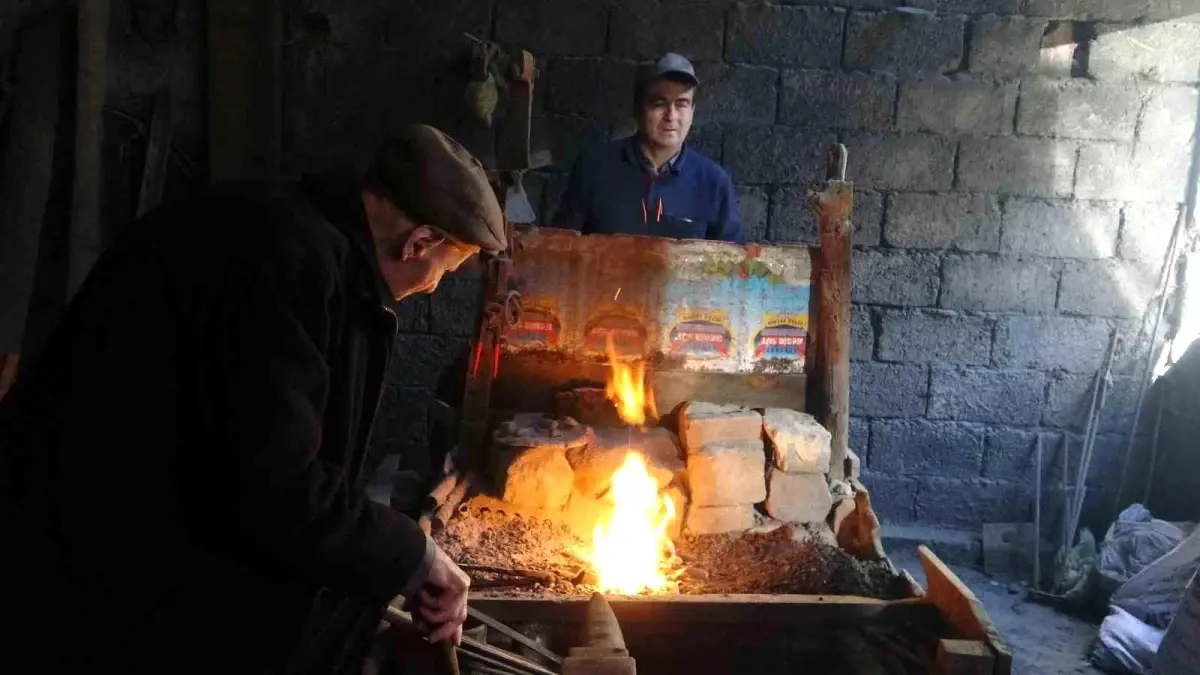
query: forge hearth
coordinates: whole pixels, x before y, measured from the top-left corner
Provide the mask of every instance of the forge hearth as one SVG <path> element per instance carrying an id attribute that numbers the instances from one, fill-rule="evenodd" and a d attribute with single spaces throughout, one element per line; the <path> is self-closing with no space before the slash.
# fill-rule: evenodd
<path id="1" fill-rule="evenodd" d="M 613 477 L 635 452 L 660 503 L 670 502 L 672 512 L 663 524 L 663 569 L 670 581 L 668 593 L 841 593 L 888 599 L 903 597 L 909 584 L 879 555 L 858 556 L 839 545 L 839 539 L 859 542 L 857 504 L 866 500 L 849 482 L 828 482 L 830 436 L 810 415 L 786 409 L 753 410 L 734 405 L 687 402 L 661 421 L 665 426 L 638 428 L 627 426 L 594 428 L 570 417 L 553 418 L 537 414 L 520 414 L 500 424 L 493 436 L 487 475 L 471 477 L 474 493 L 450 521 L 433 533 L 436 540 L 468 571 L 485 592 L 506 596 L 584 596 L 596 590 L 598 580 L 589 557 L 597 525 L 608 523 L 615 509 Z"/>

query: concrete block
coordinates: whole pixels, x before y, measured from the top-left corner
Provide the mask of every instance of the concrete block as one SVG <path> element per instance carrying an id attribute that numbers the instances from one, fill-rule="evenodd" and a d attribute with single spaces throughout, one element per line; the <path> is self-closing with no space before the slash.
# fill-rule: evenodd
<path id="1" fill-rule="evenodd" d="M 1036 452 L 1035 447 L 1038 432 L 1008 428 L 992 428 L 987 431 L 985 443 L 983 471 L 983 478 L 1032 483 L 1035 469 Z M 1045 434 L 1043 441 L 1043 486 L 1058 480 L 1057 474 L 1048 471 L 1056 466 L 1055 460 L 1057 456 L 1057 437 L 1052 434 Z"/>
<path id="2" fill-rule="evenodd" d="M 767 127 L 750 127 L 725 135 L 725 165 L 732 178 L 740 183 L 811 183 L 824 177 L 824 155 L 836 138 L 832 133 L 808 129 L 790 129 L 780 126 Z"/>
<path id="3" fill-rule="evenodd" d="M 852 417 L 849 424 L 850 440 L 850 447 L 856 451 L 856 457 L 867 457 L 870 446 L 870 420 L 862 417 Z"/>
<path id="4" fill-rule="evenodd" d="M 1020 12 L 1021 0 L 912 0 L 909 5 L 941 14 L 982 14 L 992 12 L 1006 14 L 1015 14 Z"/>
<path id="5" fill-rule="evenodd" d="M 1064 267 L 1058 302 L 1059 309 L 1068 313 L 1100 316 L 1139 317 L 1145 311 L 1157 285 L 1160 265 L 1151 262 L 1103 260 L 1071 263 Z"/>
<path id="6" fill-rule="evenodd" d="M 1026 426 L 1036 424 L 1040 421 L 1045 388 L 1045 374 L 1035 371 L 997 371 L 974 368 L 935 367 L 931 378 L 929 412 L 929 418 L 1004 424 L 1012 426 Z"/>
<path id="7" fill-rule="evenodd" d="M 633 63 L 599 59 L 557 58 L 550 60 L 544 83 L 540 78 L 539 83 L 545 87 L 546 103 L 549 112 L 570 115 L 575 115 L 612 122 L 626 119 L 631 116 L 633 90 L 635 79 L 635 67 Z"/>
<path id="8" fill-rule="evenodd" d="M 571 115 L 548 114 L 544 115 L 534 114 L 531 125 L 531 150 L 549 149 L 553 163 L 565 170 L 572 166 L 581 154 L 591 148 L 608 140 L 610 123 L 590 118 Z M 539 176 L 540 188 L 544 194 L 550 186 L 550 182 L 545 174 Z M 525 178 L 527 192 L 531 191 L 530 178 L 536 175 L 529 173 Z M 530 193 L 529 197 L 536 211 L 538 206 L 534 194 Z"/>
<path id="9" fill-rule="evenodd" d="M 1072 372 L 1091 372 L 1099 369 L 1108 349 L 1112 328 L 1108 322 L 1096 319 L 1065 317 L 1008 317 L 999 320 L 993 352 L 994 365 L 1005 368 L 1034 368 L 1042 370 L 1059 369 Z"/>
<path id="10" fill-rule="evenodd" d="M 1162 82 L 1197 82 L 1200 78 L 1200 51 L 1194 48 L 1200 41 L 1200 24 L 1187 22 L 1165 22 L 1140 25 L 1100 24 L 1096 30 L 1097 34 L 1089 49 L 1088 71 L 1098 80 L 1147 79 Z"/>
<path id="11" fill-rule="evenodd" d="M 947 257 L 944 264 L 943 287 L 939 306 L 952 309 L 992 311 L 1045 312 L 1053 311 L 1061 264 L 1053 260 L 1021 258 L 998 258 L 977 255 Z"/>
<path id="12" fill-rule="evenodd" d="M 1119 144 L 1097 143 L 1081 146 L 1076 181 L 1076 196 L 1083 199 L 1105 199 L 1140 202 L 1182 202 L 1185 198 L 1188 172 L 1191 160 L 1189 147 L 1173 144 Z"/>
<path id="13" fill-rule="evenodd" d="M 852 307 L 851 346 L 851 360 L 870 361 L 874 356 L 875 331 L 869 307 L 856 305 Z"/>
<path id="14" fill-rule="evenodd" d="M 760 439 L 754 440 L 725 440 L 708 443 L 698 451 L 689 453 L 687 457 L 687 478 L 691 503 L 695 506 L 720 506 L 751 505 L 763 501 L 766 497 L 765 469 L 766 459 L 764 442 Z"/>
<path id="15" fill-rule="evenodd" d="M 943 78 L 901 84 L 897 116 L 897 127 L 902 130 L 950 134 L 1000 135 L 1012 133 L 1012 121 L 1016 110 L 1017 89 L 1016 84 L 956 78 Z"/>
<path id="16" fill-rule="evenodd" d="M 852 414 L 873 417 L 912 417 L 925 414 L 928 380 L 926 368 L 921 365 L 852 362 L 851 367 L 851 386 L 850 405 Z"/>
<path id="17" fill-rule="evenodd" d="M 750 242 L 763 242 L 767 240 L 769 205 L 769 195 L 763 188 L 742 185 L 737 187 L 739 211 L 743 227 Z"/>
<path id="18" fill-rule="evenodd" d="M 445 370 L 466 357 L 471 343 L 467 338 L 448 336 L 416 334 L 399 334 L 394 342 L 392 366 L 388 375 L 390 384 L 394 386 L 412 386 L 432 389 L 436 387 Z"/>
<path id="19" fill-rule="evenodd" d="M 913 523 L 916 519 L 916 507 L 917 483 L 915 479 L 885 475 L 874 472 L 864 472 L 861 480 L 868 491 L 872 508 L 882 523 Z"/>
<path id="20" fill-rule="evenodd" d="M 824 522 L 832 509 L 833 501 L 825 476 L 821 474 L 793 474 L 775 470 L 770 472 L 768 494 L 765 506 L 767 513 L 778 520 L 803 523 Z"/>
<path id="21" fill-rule="evenodd" d="M 955 144 L 952 140 L 929 135 L 858 133 L 844 139 L 849 155 L 858 159 L 848 165 L 847 178 L 863 187 L 890 190 L 940 191 L 950 189 L 954 175 Z"/>
<path id="22" fill-rule="evenodd" d="M 702 86 L 697 90 L 695 116 L 696 123 L 707 124 L 735 123 L 740 124 L 772 124 L 776 121 L 777 84 L 779 76 L 776 71 L 768 68 L 747 66 L 732 66 L 721 64 L 702 64 L 696 68 Z"/>
<path id="23" fill-rule="evenodd" d="M 1150 0 L 1150 6 L 1146 18 L 1151 21 L 1164 21 L 1171 20 L 1183 22 L 1195 22 L 1200 20 L 1200 3 L 1195 0 Z"/>
<path id="24" fill-rule="evenodd" d="M 396 304 L 395 310 L 398 322 L 398 331 L 404 333 L 424 333 L 429 331 L 430 296 L 425 294 L 418 294 L 409 296 Z"/>
<path id="25" fill-rule="evenodd" d="M 535 0 L 531 2 L 512 0 L 499 0 L 495 10 L 495 38 L 501 44 L 518 46 L 539 56 L 566 55 L 590 56 L 605 54 L 607 38 L 607 6 L 585 0 Z"/>
<path id="26" fill-rule="evenodd" d="M 1036 197 L 1067 196 L 1071 194 L 1077 147 L 1073 141 L 1050 140 L 1035 138 L 981 138 L 963 140 L 960 147 L 957 189 L 962 191 Z"/>
<path id="27" fill-rule="evenodd" d="M 831 434 L 808 413 L 788 409 L 768 408 L 763 411 L 763 428 L 769 442 L 768 446 L 774 467 L 781 472 L 825 474 L 829 472 Z"/>
<path id="28" fill-rule="evenodd" d="M 973 23 L 969 59 L 970 72 L 1003 77 L 1019 75 L 1034 70 L 1039 62 L 1039 55 L 1048 24 L 1047 20 L 1015 16 L 990 15 L 977 18 Z"/>
<path id="29" fill-rule="evenodd" d="M 1139 139 L 1143 142 L 1153 144 L 1163 144 L 1176 143 L 1182 145 L 1190 145 L 1194 139 L 1198 101 L 1198 93 L 1196 88 L 1188 86 L 1156 86 L 1149 89 L 1139 128 Z"/>
<path id="30" fill-rule="evenodd" d="M 934 195 L 897 193 L 889 197 L 883 240 L 889 245 L 902 248 L 954 249 L 964 251 L 996 251 L 999 244 L 1001 217 L 998 201 L 995 197 L 979 194 L 946 194 Z"/>
<path id="31" fill-rule="evenodd" d="M 1174 204 L 1138 204 L 1127 206 L 1123 211 L 1123 224 L 1117 250 L 1119 257 L 1129 260 L 1137 260 L 1161 264 L 1168 250 L 1173 229 L 1179 216 L 1179 206 Z"/>
<path id="32" fill-rule="evenodd" d="M 420 446 L 427 445 L 429 438 L 429 413 L 432 397 L 427 389 L 389 386 L 384 388 L 378 414 L 371 434 L 372 442 L 376 447 L 389 447 L 411 445 Z"/>
<path id="33" fill-rule="evenodd" d="M 831 133 L 817 130 L 781 127 L 750 127 L 725 135 L 723 157 L 725 165 L 735 181 L 741 183 L 810 183 L 824 178 L 824 156 L 830 144 L 836 142 L 836 136 Z"/>
<path id="34" fill-rule="evenodd" d="M 1023 135 L 1104 140 L 1132 140 L 1142 105 L 1141 95 L 1136 87 L 1129 85 L 1095 83 L 1076 79 L 1064 81 L 1041 79 L 1026 80 L 1021 85 L 1021 102 L 1017 122 L 1017 132 Z"/>
<path id="35" fill-rule="evenodd" d="M 1052 377 L 1048 386 L 1046 403 L 1043 412 L 1043 424 L 1051 426 L 1081 430 L 1085 427 L 1096 379 L 1095 374 L 1073 374 L 1061 373 Z M 1134 377 L 1114 377 L 1099 418 L 1099 432 L 1127 432 L 1132 421 L 1140 380 Z"/>
<path id="36" fill-rule="evenodd" d="M 697 402 L 688 402 L 679 412 L 680 426 L 679 436 L 687 453 L 696 452 L 710 443 L 725 440 L 745 440 L 762 439 L 762 416 L 757 412 L 735 406 L 726 406 Z"/>
<path id="37" fill-rule="evenodd" d="M 933 422 L 919 420 L 876 420 L 871 423 L 872 449 L 869 465 L 870 471 L 898 475 L 940 475 L 960 477 L 977 477 L 981 471 L 984 440 L 984 433 L 981 427 L 951 422 Z"/>
<path id="38" fill-rule="evenodd" d="M 887 253 L 876 251 L 855 251 L 852 260 L 853 277 L 852 298 L 854 302 L 900 306 L 934 306 L 937 301 L 939 281 L 939 260 L 934 254 L 920 253 Z"/>
<path id="39" fill-rule="evenodd" d="M 503 500 L 514 505 L 556 511 L 562 510 L 567 504 L 571 495 L 574 473 L 562 447 L 535 447 L 516 452 L 506 451 L 505 455 L 495 455 L 493 469 Z"/>
<path id="40" fill-rule="evenodd" d="M 836 68 L 840 59 L 845 10 L 832 8 L 761 5 L 739 5 L 729 11 L 726 53 L 728 61 L 779 66 Z"/>
<path id="41" fill-rule="evenodd" d="M 1133 375 L 1140 376 L 1150 354 L 1159 354 L 1164 345 L 1164 336 L 1161 331 L 1157 340 L 1151 340 L 1153 316 L 1142 319 L 1114 321 L 1117 330 L 1118 342 L 1114 356 L 1113 373 L 1117 375 Z"/>
<path id="42" fill-rule="evenodd" d="M 897 82 L 891 75 L 856 72 L 800 70 L 783 72 L 779 121 L 784 124 L 860 130 L 887 130 L 891 129 Z"/>
<path id="43" fill-rule="evenodd" d="M 748 506 L 736 506 L 690 507 L 687 514 L 685 527 L 686 531 L 694 535 L 715 534 L 744 531 L 755 527 L 756 521 L 754 507 Z"/>
<path id="44" fill-rule="evenodd" d="M 1005 204 L 1003 220 L 1003 235 L 1001 241 L 1001 252 L 1039 256 L 1081 258 L 1105 258 L 1114 256 L 1120 221 L 1118 205 L 1104 202 L 1052 201 L 1012 199 Z"/>
<path id="45" fill-rule="evenodd" d="M 936 477 L 918 478 L 918 492 L 916 502 L 917 520 L 923 524 L 938 525 L 977 530 L 986 522 L 1021 522 L 1031 519 L 1030 506 L 1033 500 L 1025 485 L 981 479 L 970 479 L 966 480 Z"/>
<path id="46" fill-rule="evenodd" d="M 1125 21 L 1139 18 L 1148 14 L 1150 4 L 1158 4 L 1161 0 L 1027 0 L 1023 11 L 1028 15 L 1058 18 Z"/>
<path id="47" fill-rule="evenodd" d="M 775 190 L 771 198 L 770 223 L 768 230 L 770 241 L 777 243 L 799 243 L 817 245 L 819 240 L 816 219 L 808 202 L 810 188 L 782 187 Z M 854 207 L 851 217 L 853 244 L 857 246 L 873 246 L 879 244 L 883 211 L 883 196 L 878 192 L 856 189 L 854 195 Z"/>
<path id="48" fill-rule="evenodd" d="M 875 14 L 854 12 L 847 23 L 843 64 L 846 68 L 879 71 L 910 75 L 915 74 L 941 73 L 954 70 L 960 66 L 963 56 L 964 21 L 961 17 L 893 12 Z"/>
<path id="49" fill-rule="evenodd" d="M 686 138 L 690 148 L 697 149 L 718 163 L 723 163 L 724 128 L 719 125 L 699 125 L 693 127 Z"/>
<path id="50" fill-rule="evenodd" d="M 667 2 L 620 2 L 613 6 L 611 19 L 609 53 L 615 57 L 644 60 L 653 60 L 668 52 L 677 52 L 694 61 L 720 61 L 722 57 L 725 24 L 724 9 L 717 3 L 691 3 L 685 12 Z M 600 8 L 604 3 L 595 3 Z"/>
<path id="51" fill-rule="evenodd" d="M 674 433 L 665 428 L 650 428 L 643 430 L 632 430 L 621 428 L 597 428 L 594 433 L 594 442 L 567 450 L 566 456 L 574 472 L 574 490 L 584 496 L 596 498 L 603 496 L 610 489 L 613 474 L 622 466 L 628 453 L 637 452 L 642 456 L 648 471 L 659 489 L 664 488 L 685 471 L 682 450 Z"/>
<path id="52" fill-rule="evenodd" d="M 481 285 L 475 280 L 447 280 L 438 285 L 437 291 L 430 296 L 430 331 L 436 334 L 473 337 L 479 325 L 481 308 Z"/>
<path id="53" fill-rule="evenodd" d="M 993 321 L 989 319 L 963 316 L 949 312 L 901 310 L 883 310 L 879 338 L 878 358 L 884 361 L 895 361 L 915 363 L 941 363 L 985 365 L 990 361 Z"/>

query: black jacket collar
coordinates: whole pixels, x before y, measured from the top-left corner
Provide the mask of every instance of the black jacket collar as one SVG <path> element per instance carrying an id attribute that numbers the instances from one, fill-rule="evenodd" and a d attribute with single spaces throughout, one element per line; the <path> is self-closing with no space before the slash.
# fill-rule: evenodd
<path id="1" fill-rule="evenodd" d="M 335 169 L 318 174 L 306 175 L 301 179 L 301 187 L 308 198 L 321 214 L 349 240 L 364 264 L 372 291 L 378 301 L 386 307 L 395 303 L 379 266 L 376 247 L 367 220 L 361 197 L 361 178 L 351 169 Z"/>

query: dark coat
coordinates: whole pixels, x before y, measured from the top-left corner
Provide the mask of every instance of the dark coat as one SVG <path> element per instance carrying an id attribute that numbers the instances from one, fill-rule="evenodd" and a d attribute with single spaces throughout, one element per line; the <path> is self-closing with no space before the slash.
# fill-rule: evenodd
<path id="1" fill-rule="evenodd" d="M 120 672 L 331 672 L 353 667 L 389 599 L 424 581 L 433 547 L 413 520 L 367 500 L 360 487 L 364 457 L 397 325 L 369 235 L 356 182 L 345 176 L 319 184 L 231 184 L 156 210 L 135 224 L 101 258 L 52 337 L 0 406 L 0 519 L 6 571 L 0 578 L 4 610 L 21 627 L 6 634 L 4 658 L 28 655 L 43 673 L 112 665 Z"/>

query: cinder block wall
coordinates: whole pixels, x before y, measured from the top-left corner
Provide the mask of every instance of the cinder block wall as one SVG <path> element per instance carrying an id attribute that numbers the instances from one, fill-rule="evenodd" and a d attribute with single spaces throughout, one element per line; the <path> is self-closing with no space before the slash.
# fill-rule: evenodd
<path id="1" fill-rule="evenodd" d="M 532 50 L 538 57 L 536 144 L 553 150 L 556 167 L 528 177 L 530 194 L 545 215 L 554 212 L 568 167 L 583 146 L 628 133 L 635 64 L 672 49 L 696 60 L 702 81 L 692 142 L 726 166 L 740 189 L 742 214 L 754 240 L 814 243 L 815 223 L 804 204 L 806 188 L 820 177 L 825 145 L 837 140 L 849 148 L 849 178 L 856 183 L 852 397 L 852 440 L 883 520 L 979 531 L 980 523 L 1030 519 L 1034 435 L 1046 438 L 1046 485 L 1059 481 L 1061 435 L 1081 431 L 1093 380 L 1113 334 L 1123 337 L 1093 462 L 1088 519 L 1103 522 L 1111 510 L 1146 341 L 1137 338 L 1172 226 L 1187 193 L 1200 79 L 1200 0 L 912 0 L 924 12 L 897 12 L 895 0 L 811 0 L 737 5 L 723 0 L 458 0 L 390 2 L 285 0 L 284 143 L 288 173 L 365 160 L 380 136 L 412 120 L 433 123 L 450 131 L 490 164 L 493 134 L 468 123 L 454 69 L 465 33 Z M 446 281 L 435 297 L 409 300 L 376 442 L 380 452 L 402 452 L 407 465 L 426 471 L 431 396 L 440 385 L 453 396 L 474 327 L 476 280 L 468 273 Z M 171 31 L 145 31 L 130 3 L 114 1 L 109 103 L 124 112 L 144 115 L 153 89 L 168 83 L 177 94 L 177 139 L 187 152 L 203 157 L 202 1 L 179 0 Z M 23 11 L 49 0 L 0 14 L 0 49 Z M 1145 463 L 1133 461 L 1129 485 L 1140 496 Z M 1079 443 L 1070 450 L 1073 473 Z"/>

